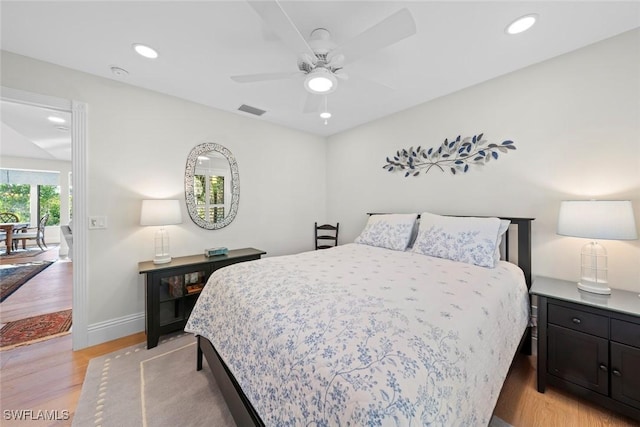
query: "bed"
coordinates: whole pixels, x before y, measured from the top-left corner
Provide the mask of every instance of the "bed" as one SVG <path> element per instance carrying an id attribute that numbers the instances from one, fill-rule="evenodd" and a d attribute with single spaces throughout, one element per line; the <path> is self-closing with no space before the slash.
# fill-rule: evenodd
<path id="1" fill-rule="evenodd" d="M 204 355 L 238 426 L 357 425 L 487 425 L 512 361 L 519 349 L 530 354 L 529 300 L 528 291 L 531 281 L 530 218 L 502 218 L 513 224 L 495 243 L 501 250 L 490 269 L 479 265 L 484 260 L 473 252 L 469 263 L 448 258 L 459 256 L 445 241 L 428 240 L 422 232 L 427 214 L 423 212 L 418 226 L 417 217 L 399 218 L 409 242 L 379 239 L 381 226 L 371 228 L 372 218 L 356 242 L 325 250 L 264 259 L 230 266 L 213 273 L 184 328 L 198 337 L 197 369 L 201 369 Z M 445 257 L 424 254 L 438 247 L 446 252 Z M 476 252 L 479 240 L 465 243 Z M 518 266 L 507 260 L 516 256 Z M 510 247 L 517 239 L 517 250 Z"/>

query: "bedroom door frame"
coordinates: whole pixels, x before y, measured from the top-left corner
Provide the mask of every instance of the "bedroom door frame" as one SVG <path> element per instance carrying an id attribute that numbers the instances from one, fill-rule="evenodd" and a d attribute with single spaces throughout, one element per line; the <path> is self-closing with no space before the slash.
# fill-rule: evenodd
<path id="1" fill-rule="evenodd" d="M 74 351 L 88 346 L 87 289 L 88 278 L 87 273 L 87 232 L 88 228 L 87 191 L 87 176 L 88 104 L 79 101 L 59 98 L 2 86 L 0 96 L 5 101 L 29 105 L 71 113 L 72 167 L 72 176 L 73 200 L 72 208 L 73 228 L 73 265 L 72 332 L 72 347 Z"/>

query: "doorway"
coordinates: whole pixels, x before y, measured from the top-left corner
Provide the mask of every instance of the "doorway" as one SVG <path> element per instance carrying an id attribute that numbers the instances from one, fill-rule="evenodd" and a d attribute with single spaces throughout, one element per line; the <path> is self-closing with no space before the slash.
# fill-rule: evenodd
<path id="1" fill-rule="evenodd" d="M 87 180 L 86 163 L 87 119 L 87 105 L 81 102 L 48 96 L 11 88 L 2 87 L 1 100 L 15 105 L 25 107 L 29 106 L 56 113 L 60 116 L 68 115 L 70 119 L 68 123 L 68 130 L 70 137 L 71 168 L 69 190 L 69 199 L 64 201 L 72 206 L 69 210 L 69 220 L 73 221 L 72 298 L 73 316 L 72 341 L 74 351 L 86 347 L 88 343 L 87 296 L 86 284 L 87 280 L 86 233 L 87 227 L 86 184 Z M 52 145 L 51 151 L 60 150 L 60 146 Z M 10 158 L 9 153 L 6 158 L 3 153 L 3 168 L 6 160 Z M 60 245 L 65 245 L 64 240 Z"/>

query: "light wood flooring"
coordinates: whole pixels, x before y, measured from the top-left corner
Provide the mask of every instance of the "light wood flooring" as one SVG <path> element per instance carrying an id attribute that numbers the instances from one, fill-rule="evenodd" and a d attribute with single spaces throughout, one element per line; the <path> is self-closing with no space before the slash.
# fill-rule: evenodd
<path id="1" fill-rule="evenodd" d="M 0 416 L 7 410 L 30 409 L 34 410 L 67 411 L 73 416 L 80 394 L 86 370 L 91 359 L 145 341 L 145 333 L 140 333 L 75 352 L 71 351 L 71 336 L 69 335 L 6 351 L 0 352 Z M 549 386 L 545 394 L 537 393 L 535 383 L 535 356 L 519 355 L 509 373 L 496 407 L 495 414 L 515 427 L 544 426 L 575 427 L 592 426 L 638 426 L 640 424 Z M 15 422 L 2 419 L 1 426 L 66 426 L 71 424 L 70 420 L 27 422 Z"/>
<path id="2" fill-rule="evenodd" d="M 47 260 L 56 262 L 39 273 L 33 278 L 23 285 L 0 304 L 0 323 L 3 325 L 8 322 L 34 316 L 72 308 L 72 262 L 67 259 L 58 260 L 58 247 L 50 247 L 50 249 L 34 256 L 6 259 L 0 255 L 0 265 L 16 264 Z"/>
<path id="3" fill-rule="evenodd" d="M 519 355 L 516 359 L 502 389 L 494 414 L 516 427 L 555 426 L 561 427 L 632 426 L 640 426 L 640 422 L 625 417 L 558 389 L 548 386 L 545 393 L 538 393 L 536 385 L 536 357 Z"/>

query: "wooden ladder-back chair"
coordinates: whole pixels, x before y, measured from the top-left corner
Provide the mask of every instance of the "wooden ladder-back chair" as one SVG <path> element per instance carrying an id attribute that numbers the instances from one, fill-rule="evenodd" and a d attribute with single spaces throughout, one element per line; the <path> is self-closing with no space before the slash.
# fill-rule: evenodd
<path id="1" fill-rule="evenodd" d="M 37 228 L 29 228 L 24 232 L 20 233 L 16 233 L 13 238 L 14 244 L 17 249 L 18 241 L 22 241 L 23 248 L 26 248 L 26 240 L 35 240 L 39 248 L 43 250 L 47 247 L 44 238 L 45 227 L 49 218 L 49 214 L 47 213 L 40 219 Z"/>
<path id="2" fill-rule="evenodd" d="M 321 225 L 319 226 L 316 221 L 315 226 L 315 249 L 326 249 L 334 247 L 338 245 L 338 238 L 339 222 L 335 226 L 328 224 Z"/>

